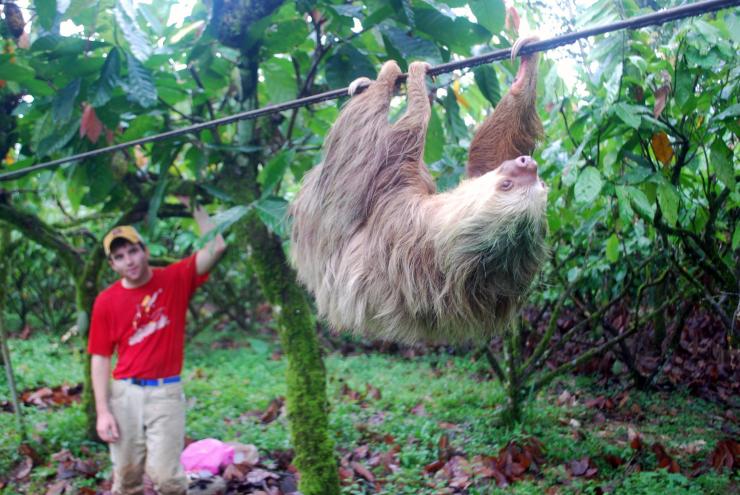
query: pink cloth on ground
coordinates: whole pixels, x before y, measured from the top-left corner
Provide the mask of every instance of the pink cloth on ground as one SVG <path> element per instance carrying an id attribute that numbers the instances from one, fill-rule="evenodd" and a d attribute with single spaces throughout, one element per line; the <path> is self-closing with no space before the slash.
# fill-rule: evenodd
<path id="1" fill-rule="evenodd" d="M 221 468 L 233 462 L 234 454 L 235 451 L 233 447 L 213 438 L 209 438 L 190 443 L 184 450 L 181 455 L 180 460 L 183 467 L 186 472 L 193 472 L 208 471 L 213 474 L 218 474 Z"/>

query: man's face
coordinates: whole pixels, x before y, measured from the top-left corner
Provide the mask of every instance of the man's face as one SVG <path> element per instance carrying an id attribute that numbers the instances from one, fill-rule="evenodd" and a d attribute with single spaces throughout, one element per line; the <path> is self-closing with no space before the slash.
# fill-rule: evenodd
<path id="1" fill-rule="evenodd" d="M 127 280 L 131 284 L 137 285 L 149 276 L 149 252 L 139 244 L 126 243 L 112 250 L 109 259 L 109 263 L 112 269 L 119 275 Z"/>

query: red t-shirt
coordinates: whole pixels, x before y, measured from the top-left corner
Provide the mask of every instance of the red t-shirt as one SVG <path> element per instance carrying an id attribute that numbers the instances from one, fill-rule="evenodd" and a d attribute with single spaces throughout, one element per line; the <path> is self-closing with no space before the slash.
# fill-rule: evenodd
<path id="1" fill-rule="evenodd" d="M 116 379 L 133 378 L 162 378 L 178 375 L 182 368 L 184 348 L 185 320 L 188 303 L 195 290 L 207 280 L 208 274 L 199 276 L 196 271 L 195 255 L 163 268 L 152 268 L 152 278 L 142 286 L 130 289 L 124 288 L 120 279 L 99 294 L 94 303 L 88 343 L 88 353 L 110 357 L 117 349 L 118 360 L 112 376 Z"/>

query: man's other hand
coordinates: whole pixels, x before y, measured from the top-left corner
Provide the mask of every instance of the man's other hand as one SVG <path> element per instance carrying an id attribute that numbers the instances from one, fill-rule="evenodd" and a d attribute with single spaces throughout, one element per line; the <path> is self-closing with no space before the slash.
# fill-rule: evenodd
<path id="1" fill-rule="evenodd" d="M 114 417 L 110 412 L 105 412 L 105 413 L 97 415 L 96 429 L 99 436 L 102 440 L 108 443 L 115 443 L 119 438 L 118 426 Z"/>

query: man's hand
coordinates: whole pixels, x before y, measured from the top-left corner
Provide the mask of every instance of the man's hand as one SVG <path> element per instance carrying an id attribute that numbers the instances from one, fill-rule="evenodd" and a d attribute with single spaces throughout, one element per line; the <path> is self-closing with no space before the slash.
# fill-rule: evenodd
<path id="1" fill-rule="evenodd" d="M 109 411 L 97 414 L 96 430 L 99 436 L 102 440 L 108 443 L 115 443 L 119 438 L 118 426 L 114 417 Z"/>
<path id="2" fill-rule="evenodd" d="M 226 245 L 222 235 L 218 234 L 196 253 L 196 271 L 199 276 L 209 272 L 221 257 L 226 249 Z M 206 210 L 200 205 L 195 204 L 194 208 L 189 196 L 177 196 L 177 199 L 187 208 L 192 210 L 193 217 L 198 225 L 202 236 L 204 236 L 216 227 L 211 220 Z"/>

